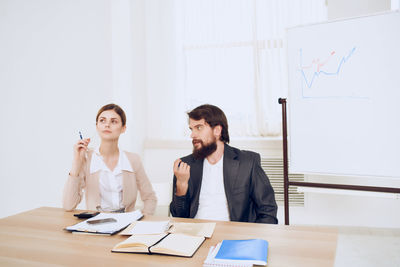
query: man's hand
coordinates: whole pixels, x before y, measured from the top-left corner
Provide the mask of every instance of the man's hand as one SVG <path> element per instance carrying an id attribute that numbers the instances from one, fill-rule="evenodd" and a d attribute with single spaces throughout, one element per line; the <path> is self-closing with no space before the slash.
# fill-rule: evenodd
<path id="1" fill-rule="evenodd" d="M 176 176 L 176 194 L 177 196 L 181 196 L 186 195 L 188 188 L 188 182 L 190 178 L 190 165 L 189 165 L 181 160 L 182 159 L 177 159 L 174 163 L 174 167 L 173 167 L 175 178 Z"/>

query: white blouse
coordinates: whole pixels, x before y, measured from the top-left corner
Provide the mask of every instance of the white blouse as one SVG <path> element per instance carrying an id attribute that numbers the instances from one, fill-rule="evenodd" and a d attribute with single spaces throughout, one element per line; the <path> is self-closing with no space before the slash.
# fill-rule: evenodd
<path id="1" fill-rule="evenodd" d="M 90 173 L 100 171 L 99 176 L 99 183 L 101 199 L 101 207 L 102 211 L 114 211 L 119 210 L 124 208 L 122 201 L 122 191 L 123 185 L 122 174 L 122 170 L 133 172 L 133 169 L 126 155 L 119 148 L 119 157 L 118 162 L 116 166 L 112 171 L 108 168 L 103 159 L 99 151 L 99 146 L 94 152 L 91 160 L 90 169 Z"/>

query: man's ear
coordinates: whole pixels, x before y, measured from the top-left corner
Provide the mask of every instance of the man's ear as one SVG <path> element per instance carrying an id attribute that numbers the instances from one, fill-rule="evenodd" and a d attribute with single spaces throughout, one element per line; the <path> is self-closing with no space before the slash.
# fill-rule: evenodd
<path id="1" fill-rule="evenodd" d="M 219 140 L 221 136 L 222 132 L 222 126 L 220 125 L 218 125 L 214 127 L 213 130 L 214 136 L 218 137 L 217 139 Z"/>

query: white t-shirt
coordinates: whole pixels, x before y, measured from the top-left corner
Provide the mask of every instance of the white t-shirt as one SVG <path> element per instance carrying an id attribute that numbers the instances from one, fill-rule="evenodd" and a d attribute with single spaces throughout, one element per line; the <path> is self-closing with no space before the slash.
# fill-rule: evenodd
<path id="1" fill-rule="evenodd" d="M 91 159 L 90 169 L 90 173 L 100 171 L 99 176 L 99 186 L 101 198 L 101 209 L 105 211 L 112 211 L 119 210 L 124 208 L 122 201 L 122 191 L 123 187 L 122 174 L 122 170 L 133 172 L 132 167 L 125 153 L 120 150 L 118 162 L 116 166 L 112 172 L 104 162 L 98 147 L 94 152 Z"/>
<path id="2" fill-rule="evenodd" d="M 223 177 L 223 156 L 217 163 L 213 165 L 209 163 L 207 159 L 204 160 L 203 169 L 203 174 L 200 194 L 199 199 L 199 205 L 197 213 L 195 218 L 200 219 L 206 219 L 226 221 L 230 221 L 227 201 L 225 193 Z"/>

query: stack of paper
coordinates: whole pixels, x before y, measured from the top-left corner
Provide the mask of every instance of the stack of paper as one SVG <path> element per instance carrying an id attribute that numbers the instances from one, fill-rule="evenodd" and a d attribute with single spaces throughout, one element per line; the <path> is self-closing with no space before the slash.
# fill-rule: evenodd
<path id="1" fill-rule="evenodd" d="M 257 239 L 251 239 L 249 240 L 224 240 L 220 243 L 219 243 L 214 247 L 212 246 L 209 251 L 208 255 L 203 265 L 205 267 L 215 266 L 248 267 L 255 265 L 261 265 L 265 266 L 267 264 L 268 244 L 267 240 Z"/>
<path id="2" fill-rule="evenodd" d="M 116 233 L 123 229 L 133 222 L 142 219 L 143 215 L 140 210 L 137 210 L 133 212 L 119 213 L 101 213 L 89 219 L 76 224 L 72 226 L 66 227 L 65 230 L 72 232 L 80 232 L 102 234 L 107 234 L 111 235 Z M 106 223 L 91 224 L 87 222 L 100 220 L 102 219 L 113 219 L 112 222 Z"/>
<path id="3" fill-rule="evenodd" d="M 188 235 L 199 236 L 203 236 L 207 238 L 211 238 L 215 228 L 216 224 L 217 223 L 191 223 L 177 222 L 173 222 L 173 223 L 169 231 L 171 233 L 179 233 Z"/>
<path id="4" fill-rule="evenodd" d="M 159 221 L 137 221 L 139 222 L 134 222 L 128 227 L 118 234 L 122 235 L 126 235 L 149 234 L 176 233 L 194 236 L 202 236 L 207 238 L 211 238 L 215 228 L 216 223 L 187 223 L 181 222 Z"/>
<path id="5" fill-rule="evenodd" d="M 129 235 L 148 234 L 146 235 L 153 234 L 160 234 L 164 233 L 169 230 L 171 226 L 170 221 L 136 221 L 138 222 L 134 222 L 128 227 L 121 232 L 120 235 Z"/>

